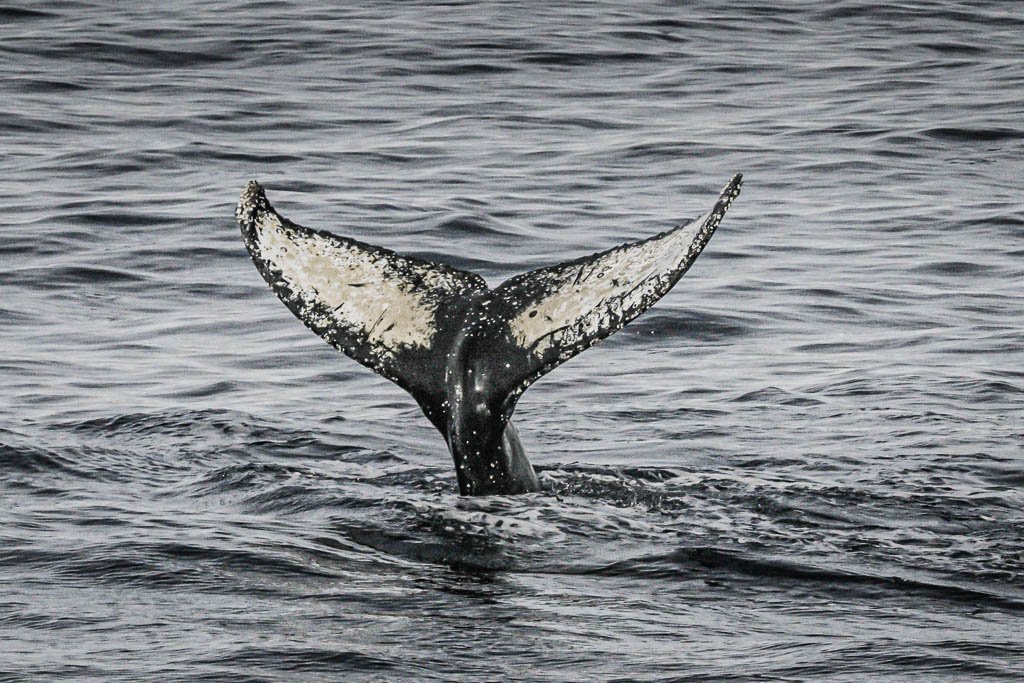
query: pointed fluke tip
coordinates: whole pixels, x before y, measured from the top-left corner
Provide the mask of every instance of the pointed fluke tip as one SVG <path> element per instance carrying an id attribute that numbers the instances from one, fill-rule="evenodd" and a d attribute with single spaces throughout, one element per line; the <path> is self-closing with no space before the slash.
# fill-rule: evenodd
<path id="1" fill-rule="evenodd" d="M 743 173 L 736 173 L 723 189 L 712 213 L 717 215 L 719 220 L 729 208 L 734 200 L 739 196 L 742 184 Z"/>
<path id="2" fill-rule="evenodd" d="M 722 190 L 714 206 L 709 213 L 705 215 L 701 229 L 702 239 L 697 240 L 690 248 L 694 253 L 693 259 L 698 254 L 719 225 L 735 199 L 739 196 L 742 183 L 742 173 L 736 173 Z"/>
<path id="3" fill-rule="evenodd" d="M 238 221 L 244 225 L 249 224 L 255 219 L 257 213 L 269 209 L 270 205 L 266 197 L 263 187 L 255 180 L 250 180 L 241 194 L 239 200 L 236 210 L 236 217 Z"/>
<path id="4" fill-rule="evenodd" d="M 736 172 L 727 185 L 725 189 L 726 191 L 731 190 L 737 195 L 739 194 L 739 191 L 742 185 L 743 174 L 739 172 Z"/>

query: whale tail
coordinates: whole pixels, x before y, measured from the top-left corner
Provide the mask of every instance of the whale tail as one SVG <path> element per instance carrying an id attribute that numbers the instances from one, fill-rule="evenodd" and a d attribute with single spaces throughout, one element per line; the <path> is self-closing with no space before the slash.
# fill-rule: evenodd
<path id="1" fill-rule="evenodd" d="M 253 180 L 243 191 L 236 212 L 246 246 L 260 273 L 279 297 L 302 322 L 337 349 L 407 390 L 446 439 L 452 452 L 479 452 L 478 444 L 456 443 L 485 423 L 497 450 L 520 395 L 537 379 L 627 324 L 666 294 L 694 263 L 740 190 L 742 175 L 736 174 L 726 186 L 712 209 L 703 217 L 654 236 L 574 260 L 515 276 L 491 291 L 478 275 L 298 225 L 279 215 L 269 203 L 262 187 Z M 518 439 L 506 436 L 506 442 L 518 447 Z"/>

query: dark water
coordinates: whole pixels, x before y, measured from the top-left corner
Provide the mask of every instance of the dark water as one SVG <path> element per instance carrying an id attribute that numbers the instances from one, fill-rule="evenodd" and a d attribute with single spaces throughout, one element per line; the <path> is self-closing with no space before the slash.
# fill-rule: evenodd
<path id="1" fill-rule="evenodd" d="M 391 4 L 330 10 L 283 2 L 131 4 L 44 1 L 0 6 L 0 379 L 0 680 L 917 680 L 1018 679 L 1024 672 L 1024 79 L 1024 16 L 1013 2 L 710 4 Z M 405 393 L 333 351 L 295 321 L 263 283 L 243 250 L 232 208 L 247 179 L 259 178 L 280 210 L 298 222 L 480 271 L 493 285 L 513 274 L 654 233 L 705 210 L 734 171 L 745 172 L 745 190 L 702 258 L 669 297 L 622 333 L 541 380 L 521 401 L 516 420 L 546 491 L 520 498 L 459 499 L 445 446 Z"/>

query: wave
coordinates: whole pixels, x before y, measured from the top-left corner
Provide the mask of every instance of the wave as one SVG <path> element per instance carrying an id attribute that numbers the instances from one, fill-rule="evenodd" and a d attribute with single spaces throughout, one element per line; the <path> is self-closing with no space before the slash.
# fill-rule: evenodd
<path id="1" fill-rule="evenodd" d="M 131 44 L 127 38 L 122 43 L 96 39 L 88 40 L 69 40 L 33 49 L 29 53 L 52 59 L 74 59 L 78 61 L 91 61 L 116 64 L 136 68 L 175 69 L 200 67 L 231 62 L 239 59 L 239 55 L 224 46 L 216 46 L 212 49 L 204 49 L 204 45 L 193 42 L 188 49 L 161 48 L 143 44 Z"/>
<path id="2" fill-rule="evenodd" d="M 688 580 L 711 573 L 720 576 L 740 576 L 756 579 L 759 586 L 764 587 L 763 579 L 817 584 L 825 591 L 846 594 L 858 588 L 882 590 L 904 596 L 925 595 L 931 598 L 1015 612 L 1024 612 L 1024 595 L 1002 595 L 986 589 L 899 576 L 875 575 L 847 570 L 826 568 L 791 560 L 758 556 L 750 553 L 719 548 L 699 546 L 679 549 L 673 552 L 618 561 L 599 567 L 584 569 L 566 569 L 565 571 L 605 576 L 619 576 L 665 580 Z"/>
<path id="3" fill-rule="evenodd" d="M 940 141 L 968 143 L 1014 141 L 1024 139 L 1024 129 L 1001 127 L 977 128 L 955 127 L 935 127 L 922 131 L 923 135 Z"/>

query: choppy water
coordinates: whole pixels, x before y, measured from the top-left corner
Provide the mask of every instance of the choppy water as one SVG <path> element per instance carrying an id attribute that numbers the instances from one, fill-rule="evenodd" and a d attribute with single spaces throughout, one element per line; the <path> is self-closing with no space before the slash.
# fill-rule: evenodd
<path id="1" fill-rule="evenodd" d="M 1024 671 L 1024 198 L 1024 20 L 1014 2 L 788 3 L 779 8 L 743 1 L 712 4 L 391 4 L 323 10 L 292 2 L 131 4 L 44 1 L 0 7 L 0 349 L 0 680 L 953 680 L 1019 677 Z M 745 190 L 700 261 L 667 299 L 623 332 L 541 380 L 521 401 L 516 420 L 546 491 L 521 498 L 459 499 L 445 445 L 402 391 L 334 352 L 295 321 L 262 282 L 245 253 L 231 212 L 245 181 L 258 177 L 280 210 L 298 222 L 480 271 L 493 285 L 513 274 L 651 234 L 705 210 L 734 171 L 745 172 Z"/>

